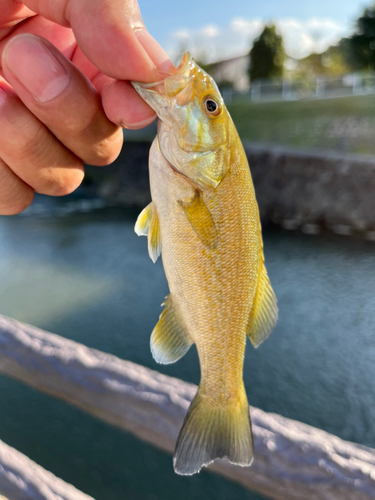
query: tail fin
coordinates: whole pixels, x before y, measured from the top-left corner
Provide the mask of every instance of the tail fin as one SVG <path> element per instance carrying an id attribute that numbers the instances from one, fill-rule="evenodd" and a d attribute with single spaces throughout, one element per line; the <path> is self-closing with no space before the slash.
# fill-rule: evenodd
<path id="1" fill-rule="evenodd" d="M 189 409 L 177 441 L 174 457 L 174 469 L 176 473 L 183 475 L 191 475 L 200 471 L 203 466 L 207 466 L 217 458 L 225 458 L 234 464 L 242 466 L 250 466 L 253 459 L 253 447 L 249 408 L 244 388 L 241 403 L 228 405 L 221 407 L 212 405 L 212 399 L 208 400 L 203 394 L 200 386 L 198 391 Z"/>

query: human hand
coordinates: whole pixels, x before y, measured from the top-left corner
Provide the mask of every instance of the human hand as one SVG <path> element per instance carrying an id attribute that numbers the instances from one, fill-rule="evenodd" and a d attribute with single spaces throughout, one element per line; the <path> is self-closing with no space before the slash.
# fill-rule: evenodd
<path id="1" fill-rule="evenodd" d="M 84 176 L 83 163 L 100 166 L 113 162 L 121 150 L 123 136 L 121 127 L 137 129 L 146 126 L 154 120 L 155 114 L 133 89 L 128 80 L 150 82 L 160 80 L 175 69 L 165 53 L 145 29 L 136 0 L 25 0 L 21 3 L 13 0 L 0 0 L 0 215 L 9 215 L 21 212 L 31 203 L 35 192 L 55 196 L 69 194 L 79 186 Z"/>

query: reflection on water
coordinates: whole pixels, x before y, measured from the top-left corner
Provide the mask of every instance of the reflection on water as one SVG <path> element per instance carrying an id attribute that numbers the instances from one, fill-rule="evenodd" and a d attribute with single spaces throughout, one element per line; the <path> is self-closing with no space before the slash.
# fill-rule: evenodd
<path id="1" fill-rule="evenodd" d="M 374 243 L 334 236 L 312 236 L 269 230 L 264 235 L 267 268 L 279 301 L 280 319 L 271 337 L 256 351 L 248 344 L 244 378 L 250 404 L 324 429 L 346 439 L 375 447 L 375 247 Z M 70 214 L 66 209 L 64 217 L 17 217 L 0 219 L 0 312 L 85 344 L 195 383 L 199 382 L 199 368 L 195 348 L 173 366 L 155 365 L 149 350 L 149 335 L 161 311 L 160 305 L 168 291 L 161 263 L 153 264 L 148 257 L 146 241 L 132 233 L 137 211 L 99 207 L 95 212 Z M 217 476 L 205 473 L 189 478 L 173 475 L 171 457 L 142 443 L 130 435 L 105 425 L 63 403 L 52 399 L 4 377 L 0 377 L 0 438 L 56 474 L 99 500 L 148 499 L 258 499 L 262 498 Z"/>

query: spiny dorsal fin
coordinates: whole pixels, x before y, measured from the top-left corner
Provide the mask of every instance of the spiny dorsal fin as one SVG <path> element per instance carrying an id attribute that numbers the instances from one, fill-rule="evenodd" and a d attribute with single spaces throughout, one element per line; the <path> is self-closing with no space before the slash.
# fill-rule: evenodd
<path id="1" fill-rule="evenodd" d="M 194 197 L 188 201 L 179 201 L 179 203 L 183 209 L 189 221 L 198 237 L 203 243 L 205 245 L 210 248 L 215 248 L 217 244 L 218 235 L 216 227 L 209 211 L 203 201 L 198 191 L 196 191 Z"/>
<path id="2" fill-rule="evenodd" d="M 170 294 L 163 304 L 165 308 L 161 314 L 159 320 L 154 329 L 151 336 L 151 349 L 153 357 L 158 363 L 165 364 L 173 363 L 182 357 L 188 350 L 193 343 L 187 331 L 174 306 Z"/>
<path id="3" fill-rule="evenodd" d="M 138 236 L 148 236 L 148 250 L 151 260 L 155 263 L 161 252 L 161 242 L 159 222 L 158 216 L 153 202 L 145 207 L 138 217 L 135 226 L 135 231 Z"/>
<path id="4" fill-rule="evenodd" d="M 257 289 L 253 306 L 249 320 L 248 335 L 255 348 L 266 339 L 272 331 L 276 324 L 278 313 L 277 300 L 268 277 L 264 262 L 263 254 L 262 253 Z"/>

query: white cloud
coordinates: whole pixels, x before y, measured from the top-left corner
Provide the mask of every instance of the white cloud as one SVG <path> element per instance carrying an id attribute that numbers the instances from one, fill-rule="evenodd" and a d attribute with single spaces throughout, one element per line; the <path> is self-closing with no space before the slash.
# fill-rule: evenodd
<path id="1" fill-rule="evenodd" d="M 171 36 L 174 38 L 181 40 L 189 39 L 189 38 L 191 35 L 190 31 L 186 29 L 185 29 L 174 32 L 173 32 Z"/>
<path id="2" fill-rule="evenodd" d="M 200 30 L 200 32 L 204 37 L 211 38 L 217 37 L 219 35 L 220 31 L 218 27 L 214 25 L 207 25 Z"/>
<path id="3" fill-rule="evenodd" d="M 220 28 L 215 25 L 206 25 L 196 30 L 181 29 L 171 34 L 168 51 L 173 59 L 180 51 L 182 46 L 187 47 L 198 58 L 205 58 L 208 62 L 233 57 L 248 52 L 255 38 L 259 36 L 264 27 L 264 22 L 258 19 L 233 18 L 227 25 Z M 337 43 L 339 39 L 348 34 L 349 28 L 340 24 L 329 18 L 311 18 L 305 21 L 290 18 L 275 20 L 278 31 L 283 37 L 286 50 L 289 55 L 296 58 L 303 57 L 314 51 L 322 52 L 330 45 Z"/>
<path id="4" fill-rule="evenodd" d="M 331 19 L 327 19 L 311 18 L 306 22 L 306 26 L 309 28 L 314 29 L 322 29 L 339 30 L 343 29 L 341 25 L 335 21 Z"/>
<path id="5" fill-rule="evenodd" d="M 329 46 L 338 42 L 338 40 L 347 34 L 347 29 L 342 25 L 331 19 L 321 19 L 313 18 L 304 22 L 293 19 L 286 19 L 277 21 L 276 24 L 279 31 L 283 37 L 286 51 L 290 56 L 298 58 L 303 57 L 314 51 L 317 52 L 322 52 Z"/>
<path id="6" fill-rule="evenodd" d="M 262 21 L 258 19 L 252 20 L 246 20 L 242 18 L 234 18 L 229 25 L 231 30 L 245 35 L 249 35 L 258 36 L 261 32 L 264 25 Z"/>

